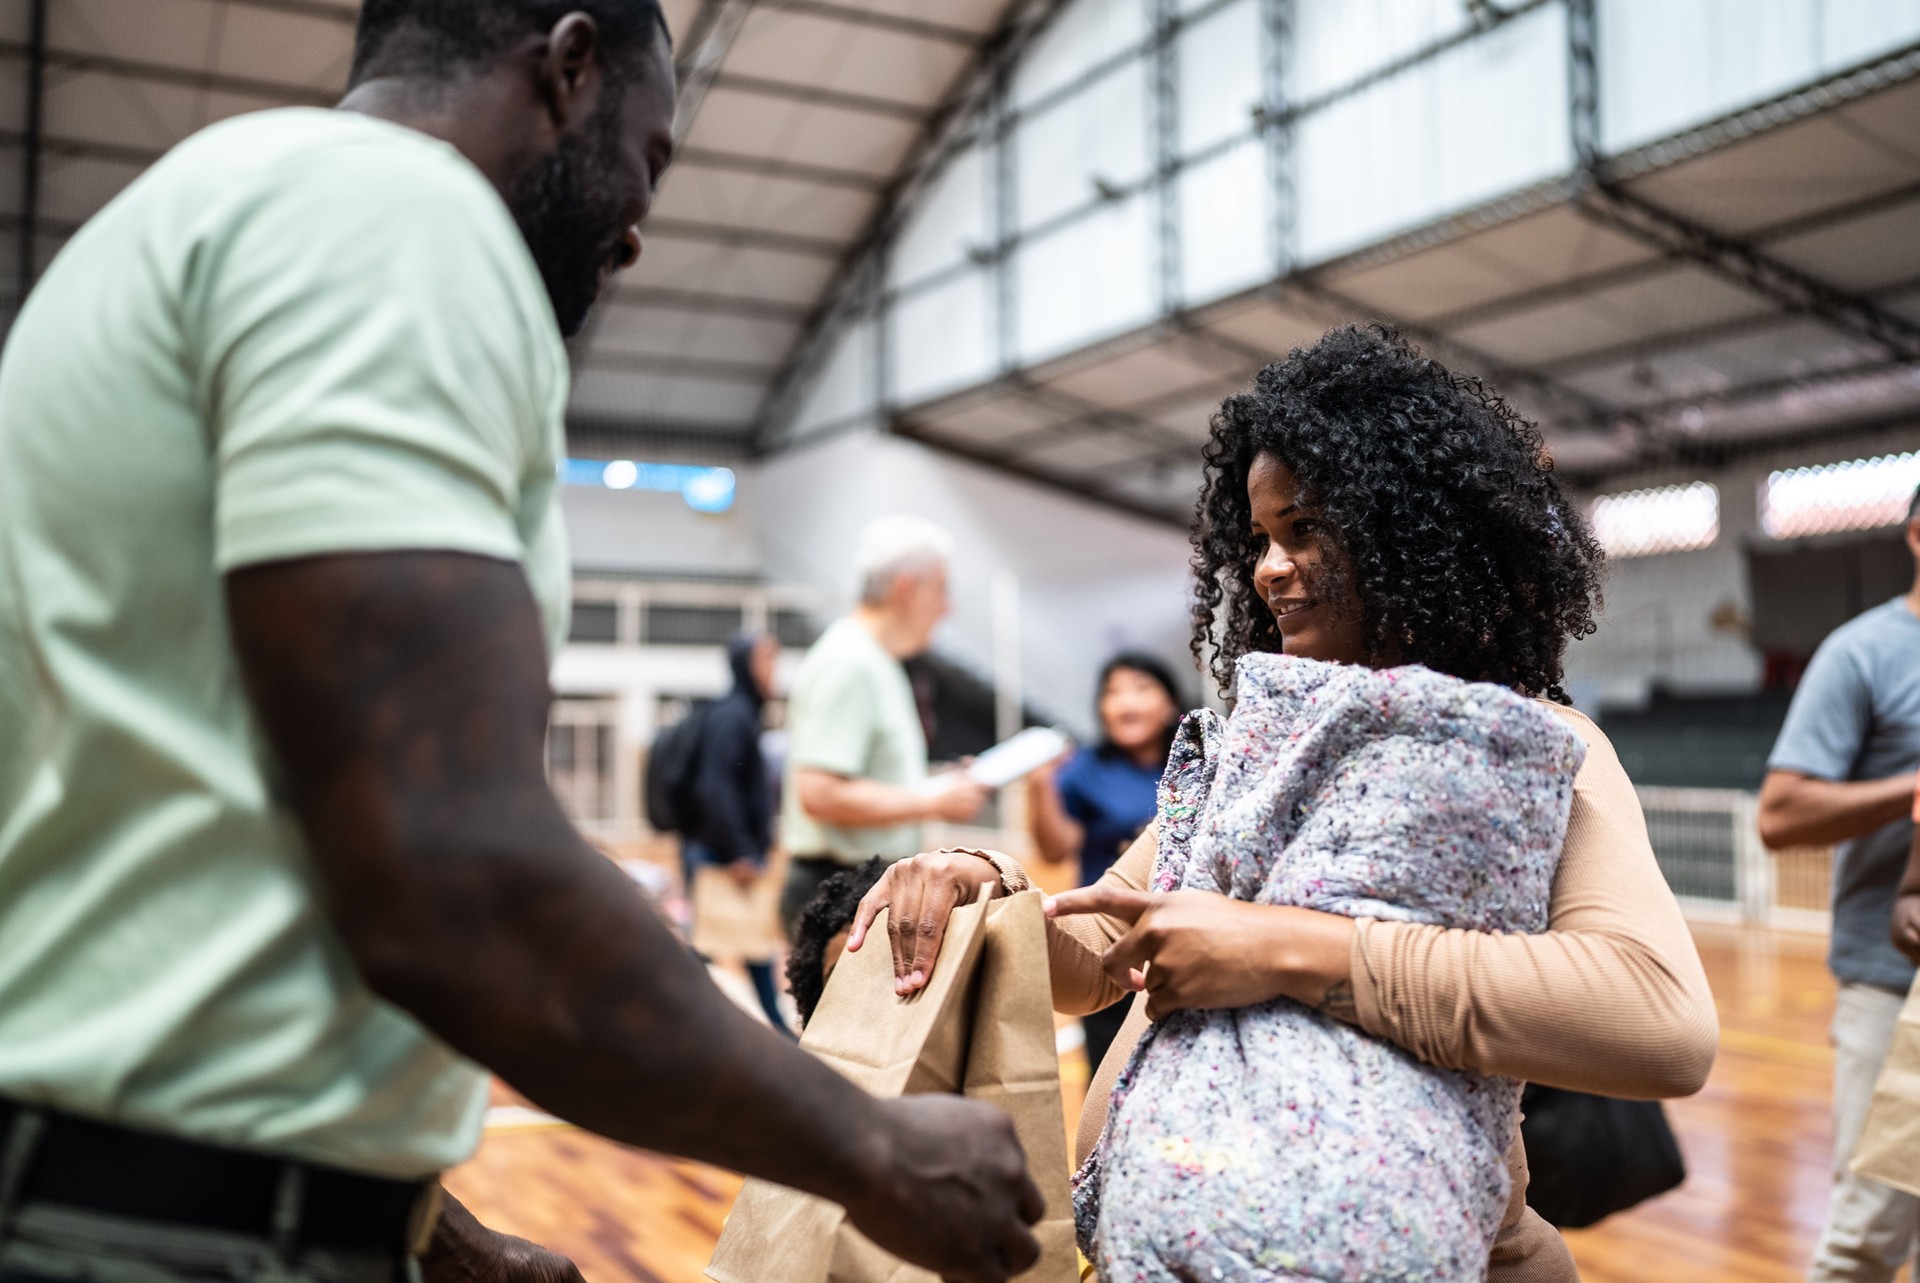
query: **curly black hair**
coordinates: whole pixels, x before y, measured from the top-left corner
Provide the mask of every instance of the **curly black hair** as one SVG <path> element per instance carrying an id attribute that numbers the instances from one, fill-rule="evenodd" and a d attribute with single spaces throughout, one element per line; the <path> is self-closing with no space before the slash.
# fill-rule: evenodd
<path id="1" fill-rule="evenodd" d="M 1213 418 L 1192 537 L 1195 586 L 1191 643 L 1196 659 L 1207 660 L 1223 691 L 1230 690 L 1237 661 L 1246 653 L 1282 650 L 1282 635 L 1253 583 L 1260 547 L 1252 531 L 1247 478 L 1257 456 L 1271 454 L 1291 470 L 1308 503 L 1319 510 L 1337 569 L 1352 582 L 1369 663 L 1416 663 L 1465 680 L 1497 682 L 1529 695 L 1567 701 L 1561 685 L 1567 642 L 1594 632 L 1605 558 L 1586 522 L 1559 490 L 1539 430 L 1478 379 L 1453 373 L 1384 325 L 1330 329 L 1318 342 L 1262 369 L 1249 391 L 1229 397 Z"/>
<path id="2" fill-rule="evenodd" d="M 810 1020 L 823 992 L 826 980 L 825 949 L 832 937 L 853 924 L 860 900 L 880 879 L 887 867 L 886 861 L 876 857 L 857 867 L 842 870 L 825 879 L 798 919 L 791 944 L 786 969 L 790 991 L 803 1026 Z"/>

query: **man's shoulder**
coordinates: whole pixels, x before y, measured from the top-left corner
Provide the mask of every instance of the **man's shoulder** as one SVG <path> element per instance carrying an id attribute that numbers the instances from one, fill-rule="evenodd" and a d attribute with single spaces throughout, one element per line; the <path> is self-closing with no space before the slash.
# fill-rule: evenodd
<path id="1" fill-rule="evenodd" d="M 838 679 L 885 672 L 888 665 L 898 666 L 879 646 L 857 620 L 851 617 L 843 617 L 829 626 L 805 655 L 796 676 L 796 689 L 803 682 Z"/>
<path id="2" fill-rule="evenodd" d="M 1836 628 L 1827 640 L 1834 646 L 1848 648 L 1878 647 L 1890 644 L 1920 645 L 1920 616 L 1916 618 L 1903 595 L 1864 611 Z"/>
<path id="3" fill-rule="evenodd" d="M 429 172 L 456 172 L 462 167 L 472 169 L 452 146 L 419 131 L 353 111 L 308 107 L 275 109 L 244 114 L 207 127 L 180 143 L 153 167 L 157 171 L 215 168 L 239 170 L 303 161 L 321 161 L 335 154 L 372 158 L 386 157 L 419 165 Z"/>
<path id="4" fill-rule="evenodd" d="M 463 229 L 509 240 L 512 227 L 504 205 L 479 171 L 450 145 L 412 129 L 353 112 L 316 108 L 288 108 L 247 114 L 209 127 L 178 145 L 144 175 L 140 186 L 149 198 L 143 221 L 156 215 L 155 202 L 185 217 L 199 240 L 239 228 L 265 212 L 278 223 L 295 218 L 311 238 L 325 239 L 331 227 L 347 238 L 364 236 L 368 219 L 396 220 L 409 216 L 432 220 L 442 238 L 457 238 Z"/>
<path id="5" fill-rule="evenodd" d="M 1920 681 L 1920 667 L 1912 663 L 1916 653 L 1920 653 L 1920 619 L 1914 616 L 1904 598 L 1897 598 L 1865 611 L 1837 628 L 1820 644 L 1814 662 L 1824 665 L 1842 663 L 1857 670 L 1864 677 L 1885 669 L 1889 660 L 1898 661 L 1898 671 L 1912 674 Z"/>

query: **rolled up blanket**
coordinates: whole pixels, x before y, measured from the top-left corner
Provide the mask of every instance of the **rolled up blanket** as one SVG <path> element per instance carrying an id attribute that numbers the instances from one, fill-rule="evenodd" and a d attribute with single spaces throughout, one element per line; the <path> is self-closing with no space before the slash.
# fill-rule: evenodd
<path id="1" fill-rule="evenodd" d="M 1245 1008 L 1179 1012 L 1150 1027 L 1115 1085 L 1106 1130 L 1075 1182 L 1076 1221 L 1083 1248 L 1107 1283 L 1480 1279 L 1509 1194 L 1504 1154 L 1512 1138 L 1520 1090 L 1518 1081 L 1427 1066 L 1402 1048 L 1284 998 Z M 1184 720 L 1160 786 L 1156 890 L 1202 889 L 1253 902 L 1496 932 L 1543 931 L 1584 744 L 1555 716 L 1504 687 L 1463 682 L 1417 667 L 1380 670 L 1259 654 L 1241 661 L 1236 707 L 1228 720 L 1203 710 Z"/>

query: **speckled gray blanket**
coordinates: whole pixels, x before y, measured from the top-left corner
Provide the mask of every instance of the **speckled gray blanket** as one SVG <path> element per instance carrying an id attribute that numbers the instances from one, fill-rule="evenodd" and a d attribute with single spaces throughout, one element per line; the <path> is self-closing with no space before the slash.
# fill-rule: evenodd
<path id="1" fill-rule="evenodd" d="M 1075 1182 L 1076 1219 L 1083 1245 L 1104 1283 L 1248 1283 L 1271 1280 L 1462 1280 L 1482 1278 L 1510 1188 L 1503 1157 L 1513 1134 L 1520 1084 L 1511 1080 L 1431 1067 L 1399 1047 L 1283 998 L 1241 1009 L 1179 1012 L 1149 1028 L 1115 1086 L 1106 1131 Z M 1584 744 L 1551 712 L 1501 686 L 1465 683 L 1418 667 L 1378 670 L 1258 654 L 1241 661 L 1237 707 L 1229 720 L 1203 710 L 1185 720 L 1160 786 L 1156 890 L 1204 889 L 1248 901 L 1489 931 L 1542 931 Z"/>

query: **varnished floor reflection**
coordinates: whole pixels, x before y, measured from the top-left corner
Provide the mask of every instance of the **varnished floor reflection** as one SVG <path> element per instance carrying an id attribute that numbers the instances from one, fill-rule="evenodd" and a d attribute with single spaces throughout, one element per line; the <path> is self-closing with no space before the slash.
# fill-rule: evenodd
<path id="1" fill-rule="evenodd" d="M 1692 1283 L 1784 1283 L 1801 1278 L 1824 1212 L 1827 1183 L 1831 1057 L 1823 1033 L 1833 997 L 1819 938 L 1703 926 L 1695 930 L 1721 1012 L 1722 1044 L 1715 1070 L 1701 1095 L 1669 1106 L 1691 1170 L 1685 1187 L 1569 1239 L 1588 1283 L 1645 1283 L 1676 1278 Z M 696 1283 L 739 1181 L 730 1175 L 614 1146 L 572 1129 L 541 1125 L 539 1118 L 500 1109 L 477 1158 L 448 1176 L 450 1189 L 490 1223 L 573 1256 L 591 1283 Z M 1077 1111 L 1085 1063 L 1075 1050 L 1064 1057 L 1070 1115 Z"/>

